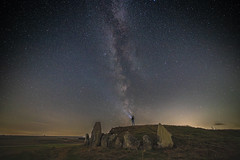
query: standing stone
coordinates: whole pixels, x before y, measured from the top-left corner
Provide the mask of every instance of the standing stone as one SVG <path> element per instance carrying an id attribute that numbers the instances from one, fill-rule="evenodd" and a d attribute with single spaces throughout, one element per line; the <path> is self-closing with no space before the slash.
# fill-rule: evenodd
<path id="1" fill-rule="evenodd" d="M 115 148 L 121 148 L 123 143 L 122 142 L 121 138 L 119 137 L 117 137 L 115 143 Z"/>
<path id="2" fill-rule="evenodd" d="M 96 122 L 93 129 L 91 134 L 90 145 L 93 146 L 100 146 L 101 142 L 102 131 L 101 130 L 101 123 L 100 122 Z"/>
<path id="3" fill-rule="evenodd" d="M 152 150 L 152 141 L 151 141 L 149 136 L 148 135 L 144 135 L 143 138 L 143 149 L 146 150 Z"/>
<path id="4" fill-rule="evenodd" d="M 159 148 L 172 148 L 173 146 L 173 142 L 171 136 L 172 136 L 171 133 L 166 130 L 164 126 L 163 126 L 159 123 L 157 131 L 158 143 L 157 141 L 158 147 Z"/>
<path id="5" fill-rule="evenodd" d="M 107 134 L 103 134 L 101 141 L 101 146 L 105 148 L 108 147 L 108 143 L 109 135 Z"/>
<path id="6" fill-rule="evenodd" d="M 109 148 L 114 147 L 115 141 L 117 137 L 117 135 L 115 134 L 111 134 L 108 139 L 108 147 L 111 147 Z"/>
<path id="7" fill-rule="evenodd" d="M 84 142 L 84 145 L 87 146 L 89 145 L 89 134 L 86 134 Z"/>
<path id="8" fill-rule="evenodd" d="M 127 131 L 123 137 L 124 137 L 124 139 L 123 148 L 136 149 L 137 150 L 138 149 L 140 145 L 140 141 L 139 141 Z"/>

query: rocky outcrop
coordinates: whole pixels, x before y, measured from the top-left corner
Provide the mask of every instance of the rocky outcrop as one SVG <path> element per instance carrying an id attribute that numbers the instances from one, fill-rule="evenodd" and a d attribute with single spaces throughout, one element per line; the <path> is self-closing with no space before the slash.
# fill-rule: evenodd
<path id="1" fill-rule="evenodd" d="M 153 147 L 152 142 L 149 136 L 148 135 L 144 135 L 143 138 L 143 149 L 146 150 L 152 150 L 152 145 Z"/>
<path id="2" fill-rule="evenodd" d="M 93 146 L 100 146 L 101 142 L 102 133 L 101 128 L 101 124 L 100 122 L 96 122 L 93 129 L 91 134 L 90 145 Z"/>
<path id="3" fill-rule="evenodd" d="M 124 148 L 132 149 L 136 149 L 137 150 L 138 149 L 140 145 L 140 141 L 138 140 L 127 131 L 123 137 L 124 138 L 123 147 Z"/>
<path id="4" fill-rule="evenodd" d="M 172 148 L 173 146 L 173 142 L 171 136 L 172 136 L 170 132 L 168 132 L 166 128 L 159 123 L 157 131 L 157 136 L 158 140 L 157 145 L 158 143 L 158 148 Z"/>
<path id="5" fill-rule="evenodd" d="M 109 135 L 107 134 L 103 134 L 101 141 L 101 146 L 105 148 L 108 147 L 108 143 Z"/>
<path id="6" fill-rule="evenodd" d="M 87 133 L 85 137 L 84 144 L 86 146 L 88 146 L 90 142 L 89 141 L 89 135 Z"/>
<path id="7" fill-rule="evenodd" d="M 136 133 L 134 134 L 138 137 L 143 133 L 145 133 L 145 126 L 139 126 L 139 128 L 135 126 L 134 128 L 130 127 L 121 127 L 113 128 L 108 134 L 104 134 L 102 133 L 101 124 L 100 122 L 96 122 L 94 126 L 91 134 L 91 138 L 90 139 L 88 134 L 86 134 L 84 142 L 85 147 L 91 145 L 89 146 L 95 147 L 100 146 L 106 148 L 117 148 L 136 149 L 134 150 L 142 149 L 146 151 L 147 150 L 151 150 L 154 148 L 169 148 L 173 147 L 173 142 L 171 137 L 171 133 L 168 132 L 166 128 L 159 123 L 159 126 L 154 126 L 155 130 L 154 132 L 150 132 L 149 131 L 149 135 L 143 135 L 142 139 L 138 139 L 131 134 L 132 133 Z M 156 134 L 156 130 L 158 135 L 154 134 L 155 131 Z"/>

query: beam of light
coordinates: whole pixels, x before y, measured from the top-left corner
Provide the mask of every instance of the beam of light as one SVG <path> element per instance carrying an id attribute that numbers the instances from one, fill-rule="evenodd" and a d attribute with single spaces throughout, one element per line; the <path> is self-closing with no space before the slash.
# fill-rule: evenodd
<path id="1" fill-rule="evenodd" d="M 123 109 L 123 111 L 131 120 L 132 116 L 132 112 L 130 110 L 128 111 L 125 109 Z"/>

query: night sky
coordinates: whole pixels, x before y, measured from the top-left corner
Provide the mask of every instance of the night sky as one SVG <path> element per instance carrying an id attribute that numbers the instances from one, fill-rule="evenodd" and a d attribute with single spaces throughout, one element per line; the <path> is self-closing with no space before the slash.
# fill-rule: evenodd
<path id="1" fill-rule="evenodd" d="M 240 128 L 240 8 L 240 2 L 231 0 L 222 1 L 208 0 L 103 0 L 55 0 L 27 1 L 23 0 L 15 1 L 2 0 L 0 6 L 1 23 L 0 30 L 1 35 L 0 80 L 0 134 L 47 135 L 83 135 L 90 132 L 95 121 L 101 121 L 104 133 L 113 127 L 131 125 L 129 116 L 134 115 L 136 124 L 156 124 L 187 125 L 208 128 Z"/>

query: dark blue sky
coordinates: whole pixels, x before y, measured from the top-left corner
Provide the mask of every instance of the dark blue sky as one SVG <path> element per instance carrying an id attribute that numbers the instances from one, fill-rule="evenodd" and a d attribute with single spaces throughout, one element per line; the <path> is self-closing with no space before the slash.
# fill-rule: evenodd
<path id="1" fill-rule="evenodd" d="M 131 124 L 128 115 L 135 114 L 136 124 L 160 123 L 178 125 L 189 125 L 209 128 L 217 124 L 216 128 L 240 128 L 240 26 L 239 22 L 240 14 L 240 1 L 216 1 L 212 0 L 196 1 L 131 0 L 121 1 L 116 0 L 62 1 L 23 1 L 1 1 L 1 10 L 2 24 L 0 28 L 1 34 L 1 55 L 0 134 L 55 135 L 83 135 L 90 130 L 95 121 L 102 121 L 105 132 L 115 126 Z"/>

